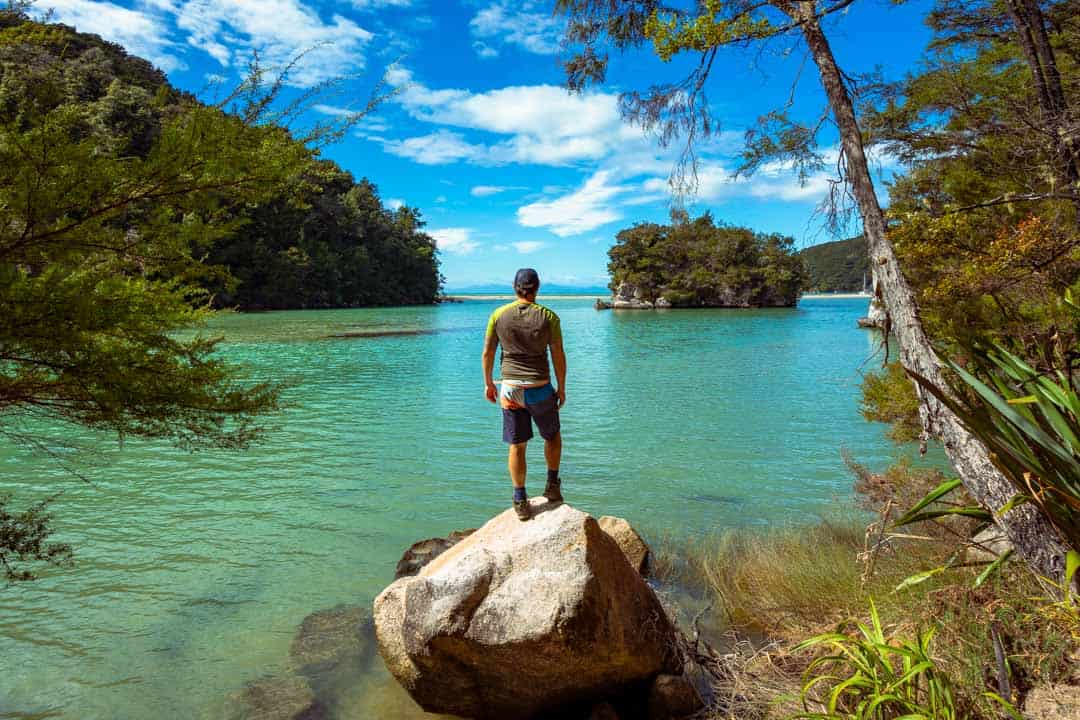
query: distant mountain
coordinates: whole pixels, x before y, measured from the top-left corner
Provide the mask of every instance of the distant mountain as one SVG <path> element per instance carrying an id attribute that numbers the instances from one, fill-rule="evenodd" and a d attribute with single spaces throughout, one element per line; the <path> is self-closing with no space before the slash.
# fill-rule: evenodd
<path id="1" fill-rule="evenodd" d="M 539 295 L 587 295 L 608 296 L 612 293 L 606 286 L 592 285 L 583 286 L 556 284 L 542 284 Z M 447 295 L 464 294 L 488 294 L 509 295 L 514 293 L 510 284 L 498 284 L 487 284 L 460 286 L 450 286 L 445 291 Z"/>
<path id="2" fill-rule="evenodd" d="M 803 259 L 808 273 L 808 292 L 857 292 L 863 290 L 864 278 L 869 282 L 869 264 L 866 241 L 861 237 L 825 243 L 805 248 L 799 253 Z"/>

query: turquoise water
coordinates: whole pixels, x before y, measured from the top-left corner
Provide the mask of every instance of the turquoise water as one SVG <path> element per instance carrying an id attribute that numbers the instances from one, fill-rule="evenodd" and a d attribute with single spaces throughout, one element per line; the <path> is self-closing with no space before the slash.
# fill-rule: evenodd
<path id="1" fill-rule="evenodd" d="M 249 680 L 281 670 L 296 626 L 310 611 L 342 603 L 368 604 L 392 578 L 395 561 L 412 541 L 479 524 L 509 504 L 498 409 L 483 400 L 479 357 L 486 318 L 499 301 L 475 301 L 436 307 L 271 313 L 223 317 L 216 326 L 228 339 L 223 352 L 261 378 L 289 381 L 288 408 L 274 423 L 266 442 L 249 452 L 188 454 L 158 443 L 130 442 L 122 448 L 82 438 L 91 454 L 65 454 L 93 483 L 74 478 L 52 460 L 0 445 L 0 489 L 23 501 L 63 491 L 54 508 L 62 538 L 77 546 L 75 567 L 49 571 L 38 581 L 0 589 L 0 717 L 215 718 L 225 715 L 229 696 Z M 854 328 L 866 300 L 804 300 L 796 310 L 596 312 L 588 300 L 552 298 L 548 303 L 562 318 L 569 365 L 568 402 L 564 412 L 564 491 L 569 501 L 591 513 L 623 515 L 648 535 L 692 536 L 735 526 L 810 521 L 849 499 L 851 481 L 840 455 L 842 446 L 870 466 L 884 466 L 898 451 L 856 412 L 860 368 L 873 367 L 874 336 Z M 530 486 L 537 495 L 544 479 L 541 446 L 530 447 Z M 338 338 L 334 334 L 403 331 L 417 334 Z"/>

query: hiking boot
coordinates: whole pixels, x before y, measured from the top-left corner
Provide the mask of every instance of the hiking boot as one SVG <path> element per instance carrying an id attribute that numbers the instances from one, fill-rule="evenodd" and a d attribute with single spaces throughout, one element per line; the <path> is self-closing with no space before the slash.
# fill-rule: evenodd
<path id="1" fill-rule="evenodd" d="M 548 480 L 546 484 L 543 496 L 551 503 L 560 503 L 564 501 L 561 491 L 561 480 Z"/>
<path id="2" fill-rule="evenodd" d="M 513 508 L 520 521 L 526 521 L 530 519 L 532 515 L 531 507 L 527 498 L 520 501 L 513 501 Z"/>

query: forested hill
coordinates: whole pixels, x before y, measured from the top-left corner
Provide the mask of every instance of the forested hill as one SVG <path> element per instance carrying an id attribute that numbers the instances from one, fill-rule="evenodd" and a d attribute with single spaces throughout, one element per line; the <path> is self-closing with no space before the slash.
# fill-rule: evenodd
<path id="1" fill-rule="evenodd" d="M 349 306 L 434 303 L 440 291 L 441 279 L 433 239 L 425 233 L 419 211 L 405 206 L 393 211 L 384 206 L 373 183 L 360 181 L 269 122 L 252 121 L 240 112 L 234 123 L 215 126 L 241 135 L 230 144 L 263 143 L 267 166 L 283 164 L 285 156 L 296 161 L 281 189 L 252 203 L 224 189 L 213 211 L 199 219 L 213 223 L 213 232 L 195 233 L 188 226 L 182 231 L 192 236 L 190 252 L 207 269 L 196 282 L 212 293 L 213 305 L 253 309 L 322 308 Z M 157 164 L 156 155 L 165 153 L 170 122 L 193 110 L 212 111 L 193 96 L 171 86 L 164 75 L 144 59 L 130 55 L 121 47 L 63 25 L 36 23 L 16 14 L 0 15 L 0 122 L 17 132 L 30 131 L 44 117 L 56 118 L 61 109 L 76 128 L 72 142 L 96 143 L 101 153 Z M 140 216 L 130 216 L 134 228 L 153 207 L 143 202 Z M 172 223 L 192 222 L 191 217 L 172 214 Z M 123 187 L 128 178 L 115 177 L 112 188 Z M 202 169 L 217 158 L 199 158 Z M 48 83 L 33 80 L 41 73 Z M 46 85 L 53 95 L 41 96 Z"/>
<path id="2" fill-rule="evenodd" d="M 869 266 L 866 242 L 862 236 L 854 238 L 825 243 L 805 248 L 800 253 L 808 273 L 807 288 L 809 292 L 857 292 L 863 290 L 864 282 L 868 282 Z"/>

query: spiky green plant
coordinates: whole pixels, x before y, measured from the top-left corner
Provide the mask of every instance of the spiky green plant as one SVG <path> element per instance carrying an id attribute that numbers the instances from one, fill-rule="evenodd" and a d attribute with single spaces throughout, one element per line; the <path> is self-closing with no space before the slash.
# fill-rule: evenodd
<path id="1" fill-rule="evenodd" d="M 1017 490 L 1017 501 L 1031 502 L 1039 507 L 1072 548 L 1080 548 L 1080 401 L 1072 377 L 1060 371 L 1051 376 L 1039 372 L 1018 356 L 999 346 L 975 354 L 988 383 L 954 362 L 948 363 L 965 387 L 957 387 L 952 394 L 912 372 L 916 381 L 950 408 L 960 419 L 991 451 L 994 462 Z"/>
<path id="2" fill-rule="evenodd" d="M 811 662 L 804 673 L 801 694 L 804 711 L 793 717 L 810 720 L 954 720 L 959 717 L 953 683 L 949 676 L 939 668 L 931 653 L 933 629 L 917 632 L 914 639 L 894 640 L 886 637 L 876 607 L 871 600 L 870 607 L 871 625 L 857 624 L 858 634 L 853 636 L 839 632 L 818 635 L 798 644 L 796 651 L 825 646 L 830 651 Z M 1008 701 L 993 693 L 984 693 L 984 698 L 997 704 L 1010 716 L 1019 720 L 1021 716 Z"/>

